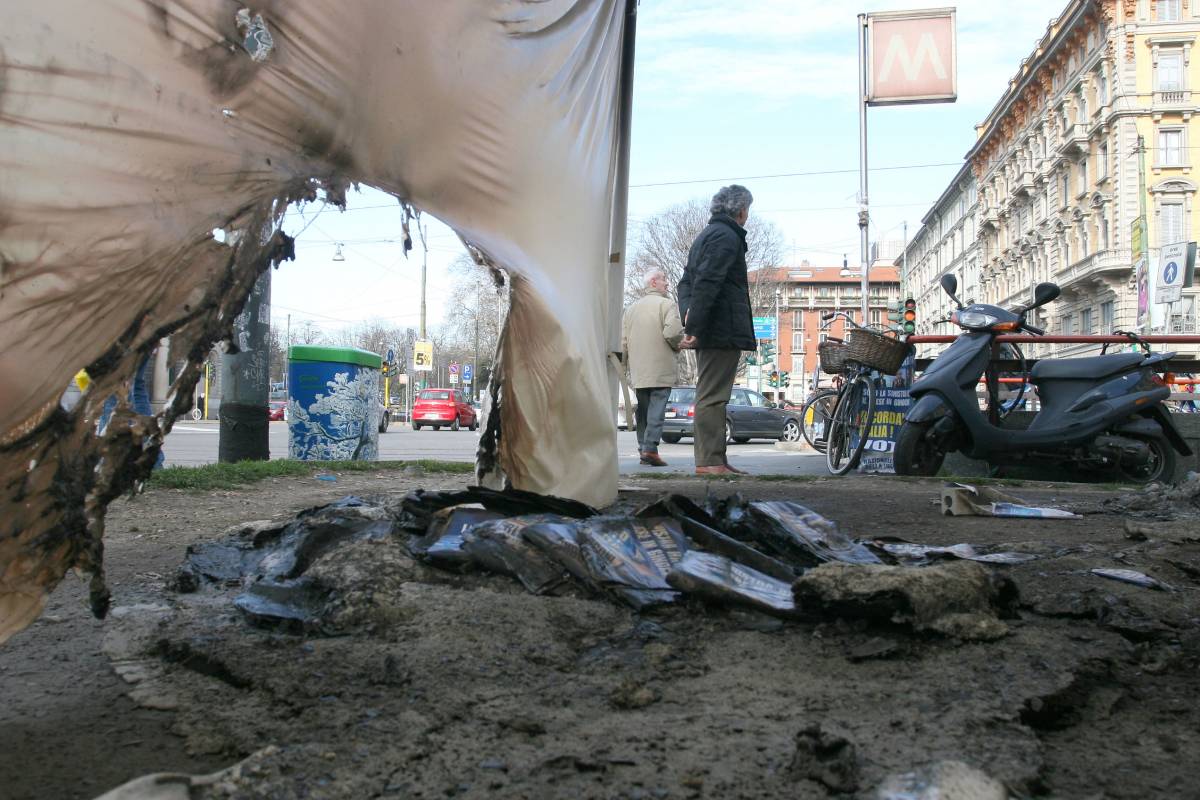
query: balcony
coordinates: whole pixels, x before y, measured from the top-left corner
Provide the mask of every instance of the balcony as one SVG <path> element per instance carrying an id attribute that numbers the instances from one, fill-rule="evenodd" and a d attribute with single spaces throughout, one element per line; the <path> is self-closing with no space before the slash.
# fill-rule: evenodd
<path id="1" fill-rule="evenodd" d="M 1162 109 L 1171 109 L 1191 106 L 1192 103 L 1190 90 L 1162 90 L 1153 92 L 1153 106 L 1155 110 Z"/>
<path id="2" fill-rule="evenodd" d="M 983 208 L 980 212 L 980 227 L 990 227 L 997 230 L 999 226 L 999 214 L 998 209 L 994 206 L 990 206 Z"/>
<path id="3" fill-rule="evenodd" d="M 1025 196 L 1031 196 L 1034 192 L 1036 187 L 1035 182 L 1034 173 L 1028 169 L 1017 174 L 1013 182 L 1013 193 L 1014 197 Z"/>
<path id="4" fill-rule="evenodd" d="M 1088 138 L 1086 128 L 1083 124 L 1076 123 L 1067 127 L 1063 134 L 1060 147 L 1061 154 L 1066 154 L 1072 152 L 1078 152 L 1082 153 L 1088 151 Z"/>
<path id="5" fill-rule="evenodd" d="M 1110 249 L 1097 252 L 1055 273 L 1054 280 L 1064 290 L 1082 282 L 1090 280 L 1117 279 L 1127 276 L 1132 267 L 1130 251 Z"/>

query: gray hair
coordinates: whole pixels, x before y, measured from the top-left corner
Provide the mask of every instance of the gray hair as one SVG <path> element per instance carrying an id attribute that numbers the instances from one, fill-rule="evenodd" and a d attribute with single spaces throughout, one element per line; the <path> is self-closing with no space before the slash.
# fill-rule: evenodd
<path id="1" fill-rule="evenodd" d="M 646 287 L 650 287 L 656 278 L 661 278 L 666 282 L 666 275 L 664 271 L 660 269 L 656 269 L 645 275 L 645 283 Z"/>
<path id="2" fill-rule="evenodd" d="M 734 184 L 722 188 L 713 196 L 710 206 L 710 214 L 725 214 L 731 216 L 735 216 L 748 209 L 753 201 L 753 195 L 743 186 Z"/>

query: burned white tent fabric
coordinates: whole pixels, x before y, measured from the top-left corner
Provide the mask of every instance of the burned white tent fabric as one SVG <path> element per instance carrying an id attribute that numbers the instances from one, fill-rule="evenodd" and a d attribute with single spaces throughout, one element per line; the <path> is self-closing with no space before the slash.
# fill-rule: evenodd
<path id="1" fill-rule="evenodd" d="M 138 416 L 122 402 L 102 438 L 94 434 L 104 397 L 123 396 L 137 363 L 167 334 L 192 360 L 176 381 L 174 411 L 182 411 L 209 345 L 225 336 L 258 272 L 289 256 L 292 244 L 277 225 L 287 203 L 324 192 L 335 202 L 354 181 L 369 184 L 447 222 L 488 261 L 512 275 L 512 306 L 501 342 L 497 464 L 514 486 L 604 504 L 616 495 L 616 462 L 606 355 L 614 315 L 609 236 L 614 181 L 624 0 L 440 0 L 429 2 L 302 0 L 48 0 L 6 5 L 0 36 L 0 550 L 0 642 L 36 616 L 46 594 L 72 566 L 94 574 L 92 602 L 101 614 L 107 602 L 101 562 L 104 506 L 147 474 L 167 420 Z M 74 373 L 85 366 L 96 383 L 81 404 L 67 413 L 56 402 Z M 229 232 L 224 244 L 213 239 L 213 229 Z"/>

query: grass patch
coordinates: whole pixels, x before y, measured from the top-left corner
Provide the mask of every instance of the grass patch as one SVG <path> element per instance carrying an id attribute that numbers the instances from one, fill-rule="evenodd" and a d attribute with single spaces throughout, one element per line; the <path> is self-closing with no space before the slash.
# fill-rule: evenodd
<path id="1" fill-rule="evenodd" d="M 271 478 L 305 476 L 321 472 L 340 473 L 393 471 L 415 466 L 429 473 L 474 474 L 474 464 L 470 462 L 454 462 L 426 459 L 411 461 L 298 461 L 281 459 L 269 461 L 248 461 L 233 463 L 217 463 L 198 466 L 175 466 L 153 471 L 146 487 L 200 491 L 237 488 Z"/>
<path id="2" fill-rule="evenodd" d="M 687 472 L 627 472 L 620 475 L 620 479 L 629 481 L 652 480 L 691 480 L 696 479 L 710 481 L 721 481 L 736 482 L 740 481 L 793 482 L 805 482 L 819 480 L 831 477 L 823 474 L 814 475 L 808 474 L 793 475 L 785 474 L 774 474 L 724 475 L 720 474 L 708 475 L 698 475 Z"/>

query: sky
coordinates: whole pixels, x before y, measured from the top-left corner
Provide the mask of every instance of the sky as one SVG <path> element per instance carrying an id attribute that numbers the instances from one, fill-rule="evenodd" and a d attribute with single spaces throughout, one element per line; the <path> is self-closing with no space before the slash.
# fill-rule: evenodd
<path id="1" fill-rule="evenodd" d="M 631 155 L 629 248 L 636 249 L 639 223 L 677 203 L 709 198 L 722 185 L 738 181 L 756 196 L 751 212 L 776 224 L 783 234 L 785 261 L 837 267 L 845 253 L 853 265 L 858 259 L 857 197 L 858 191 L 857 12 L 913 8 L 912 1 L 876 0 L 864 8 L 826 0 L 758 0 L 740 5 L 706 0 L 641 0 L 638 17 Z M 906 223 L 909 237 L 960 167 L 975 138 L 974 126 L 984 120 L 1065 0 L 965 0 L 957 5 L 958 99 L 956 103 L 868 109 L 871 240 L 900 240 Z M 329 331 L 369 320 L 416 328 L 419 320 L 421 245 L 403 257 L 398 202 L 381 192 L 366 188 L 350 197 L 347 213 L 315 204 L 288 212 L 284 229 L 297 237 L 297 258 L 274 273 L 272 296 L 273 322 L 282 328 L 290 314 L 293 331 L 306 319 Z M 463 250 L 454 232 L 430 219 L 427 303 L 429 327 L 441 323 L 450 286 L 449 265 Z M 337 242 L 342 242 L 343 261 L 333 262 Z"/>

